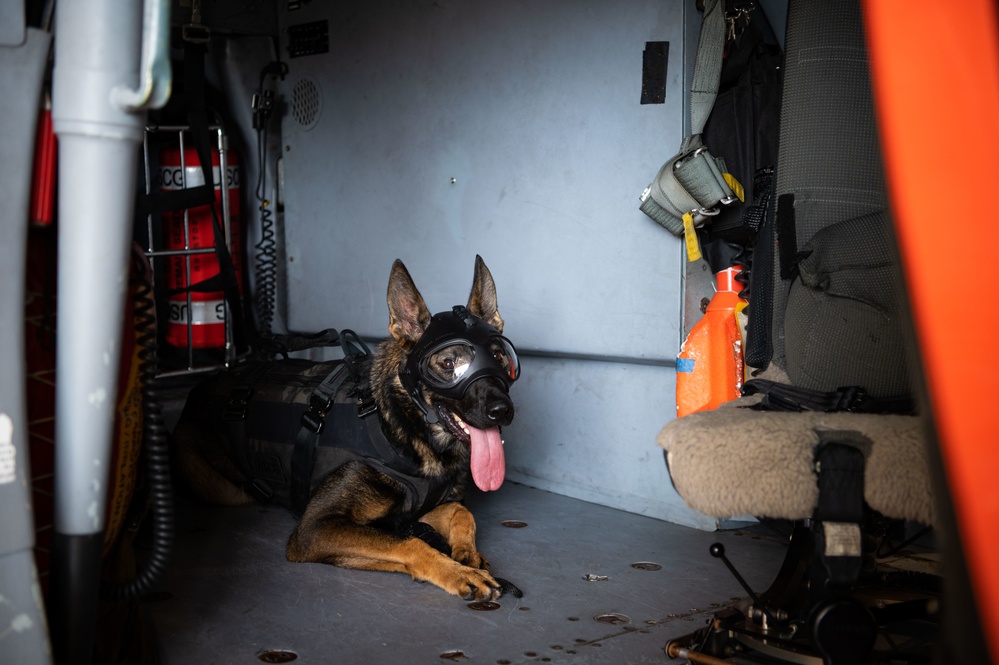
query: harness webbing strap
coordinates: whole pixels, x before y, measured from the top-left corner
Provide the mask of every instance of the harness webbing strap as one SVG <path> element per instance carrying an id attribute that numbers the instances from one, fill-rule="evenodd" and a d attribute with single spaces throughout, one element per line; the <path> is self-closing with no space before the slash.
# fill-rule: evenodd
<path id="1" fill-rule="evenodd" d="M 291 461 L 291 483 L 290 492 L 291 508 L 297 513 L 303 512 L 311 497 L 311 483 L 316 457 L 319 438 L 324 426 L 327 413 L 340 386 L 348 376 L 346 364 L 338 363 L 320 384 L 314 389 L 309 399 L 309 408 L 302 416 L 301 421 L 302 425 L 295 440 Z"/>
<path id="2" fill-rule="evenodd" d="M 449 498 L 458 475 L 424 477 L 414 453 L 397 447 L 382 429 L 382 418 L 373 403 L 368 382 L 370 355 L 359 353 L 331 363 L 319 364 L 293 359 L 244 365 L 222 376 L 222 384 L 214 395 L 220 419 L 221 433 L 228 437 L 231 460 L 249 481 L 242 488 L 258 500 L 279 502 L 300 515 L 307 507 L 313 488 L 335 470 L 348 463 L 361 463 L 393 480 L 400 489 L 399 519 L 413 521 Z"/>
<path id="3" fill-rule="evenodd" d="M 246 442 L 246 420 L 248 406 L 254 392 L 254 386 L 258 378 L 270 367 L 270 363 L 262 363 L 251 371 L 247 372 L 242 381 L 233 386 L 228 396 L 228 400 L 224 407 L 222 414 L 230 441 L 241 442 Z M 259 502 L 269 502 L 273 496 L 273 492 L 265 480 L 253 478 L 241 488 Z M 243 469 L 251 469 L 247 446 L 243 445 L 234 445 L 229 447 L 232 455 L 236 457 L 237 465 Z"/>

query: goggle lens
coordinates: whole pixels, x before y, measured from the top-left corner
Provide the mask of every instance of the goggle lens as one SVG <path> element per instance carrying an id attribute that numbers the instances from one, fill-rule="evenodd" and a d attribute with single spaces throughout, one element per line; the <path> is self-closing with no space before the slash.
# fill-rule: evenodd
<path id="1" fill-rule="evenodd" d="M 438 390 L 446 390 L 488 375 L 496 376 L 508 382 L 515 381 L 519 376 L 519 363 L 515 350 L 510 342 L 501 336 L 495 336 L 489 339 L 487 348 L 464 341 L 452 341 L 429 351 L 423 358 L 419 366 L 420 376 L 427 385 Z"/>

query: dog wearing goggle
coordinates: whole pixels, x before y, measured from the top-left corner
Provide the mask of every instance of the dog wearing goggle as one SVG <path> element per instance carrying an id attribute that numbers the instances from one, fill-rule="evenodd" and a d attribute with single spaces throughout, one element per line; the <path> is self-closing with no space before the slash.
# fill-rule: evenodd
<path id="1" fill-rule="evenodd" d="M 344 371 L 338 365 L 289 360 L 244 364 L 193 389 L 174 433 L 180 469 L 192 491 L 205 501 L 232 505 L 264 500 L 281 502 L 296 510 L 295 476 L 307 475 L 299 484 L 301 519 L 287 543 L 286 554 L 290 561 L 327 563 L 347 568 L 406 573 L 468 600 L 492 600 L 506 591 L 520 595 L 515 586 L 490 574 L 489 562 L 476 548 L 474 518 L 462 502 L 469 480 L 485 492 L 499 489 L 505 476 L 504 443 L 499 429 L 513 422 L 515 408 L 508 391 L 520 372 L 515 348 L 503 335 L 494 281 L 484 262 L 477 256 L 468 304 L 432 316 L 406 268 L 399 259 L 392 265 L 387 294 L 390 336 L 369 357 L 348 359 Z M 295 414 L 292 422 L 275 416 L 274 402 L 287 401 Z M 324 386 L 348 403 L 333 407 L 334 398 L 316 400 Z M 282 384 L 309 385 L 312 392 L 304 397 Z M 292 489 L 284 490 L 281 481 L 291 478 Z M 259 454 L 253 461 L 247 447 Z"/>

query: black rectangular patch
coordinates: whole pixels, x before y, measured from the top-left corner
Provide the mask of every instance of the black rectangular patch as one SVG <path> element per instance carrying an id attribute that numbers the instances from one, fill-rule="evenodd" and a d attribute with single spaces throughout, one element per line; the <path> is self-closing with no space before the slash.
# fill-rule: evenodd
<path id="1" fill-rule="evenodd" d="M 643 62 L 641 104 L 661 104 L 665 102 L 666 78 L 668 62 L 669 42 L 647 42 L 643 54 Z"/>
<path id="2" fill-rule="evenodd" d="M 256 472 L 256 477 L 270 481 L 279 484 L 286 484 L 286 473 L 279 455 L 271 453 L 259 453 L 254 459 L 254 469 Z"/>
<path id="3" fill-rule="evenodd" d="M 781 279 L 786 280 L 791 279 L 795 273 L 797 257 L 797 247 L 794 202 L 794 193 L 782 194 L 778 197 L 775 217 L 776 221 L 777 243 L 779 256 L 780 274 Z"/>

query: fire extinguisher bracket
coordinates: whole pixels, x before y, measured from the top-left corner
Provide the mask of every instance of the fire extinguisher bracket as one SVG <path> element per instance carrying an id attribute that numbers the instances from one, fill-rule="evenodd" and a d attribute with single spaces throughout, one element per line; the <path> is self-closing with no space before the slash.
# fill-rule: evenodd
<path id="1" fill-rule="evenodd" d="M 187 368 L 178 372 L 206 371 L 231 363 L 236 357 L 232 311 L 224 292 L 224 280 L 218 256 L 216 223 L 220 224 L 222 236 L 231 257 L 240 297 L 242 293 L 242 252 L 240 226 L 240 177 L 237 154 L 228 148 L 225 132 L 218 126 L 209 128 L 215 139 L 208 169 L 203 165 L 193 144 L 188 126 L 147 126 L 144 143 L 147 193 L 154 202 L 150 207 L 161 211 L 160 233 L 155 230 L 152 213 L 147 216 L 148 243 L 145 254 L 151 262 L 158 262 L 161 269 L 153 271 L 164 282 L 156 289 L 166 319 L 160 322 L 162 337 L 168 346 L 187 351 Z M 218 361 L 198 366 L 203 350 L 222 351 Z M 150 146 L 152 135 L 162 134 L 157 161 Z"/>

